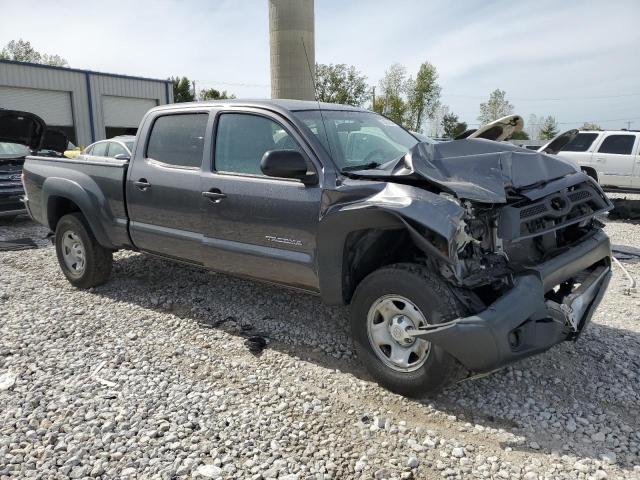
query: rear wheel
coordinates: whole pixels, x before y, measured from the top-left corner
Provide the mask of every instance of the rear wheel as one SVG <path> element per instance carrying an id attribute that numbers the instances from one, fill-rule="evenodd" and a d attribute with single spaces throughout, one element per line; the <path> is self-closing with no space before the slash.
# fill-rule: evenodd
<path id="1" fill-rule="evenodd" d="M 353 297 L 351 312 L 351 324 L 352 334 L 359 357 L 376 381 L 390 390 L 409 396 L 417 397 L 435 393 L 459 377 L 462 369 L 459 363 L 441 348 L 425 340 L 409 336 L 406 331 L 429 324 L 438 324 L 464 315 L 464 310 L 443 281 L 422 265 L 412 264 L 396 264 L 373 272 L 360 283 Z"/>
<path id="2" fill-rule="evenodd" d="M 55 241 L 57 257 L 62 271 L 71 284 L 80 288 L 89 288 L 103 284 L 110 276 L 112 265 L 112 252 L 99 244 L 80 213 L 72 213 L 62 217 L 56 226 Z"/>

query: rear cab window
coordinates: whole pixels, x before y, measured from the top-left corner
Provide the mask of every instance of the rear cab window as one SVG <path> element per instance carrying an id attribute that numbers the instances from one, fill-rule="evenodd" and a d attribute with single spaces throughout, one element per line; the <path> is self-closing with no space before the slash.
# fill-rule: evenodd
<path id="1" fill-rule="evenodd" d="M 631 134 L 614 134 L 606 137 L 603 141 L 598 150 L 598 153 L 603 153 L 623 155 L 631 155 L 635 141 L 636 136 Z"/>
<path id="2" fill-rule="evenodd" d="M 203 158 L 204 142 L 209 113 L 180 113 L 163 115 L 156 118 L 152 126 L 147 145 L 146 158 L 166 165 L 184 168 L 197 169 L 201 168 Z"/>

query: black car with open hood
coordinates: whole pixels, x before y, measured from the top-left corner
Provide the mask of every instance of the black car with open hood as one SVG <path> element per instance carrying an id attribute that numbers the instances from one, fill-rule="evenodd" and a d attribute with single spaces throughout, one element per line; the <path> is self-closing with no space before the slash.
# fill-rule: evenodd
<path id="1" fill-rule="evenodd" d="M 0 109 L 0 217 L 12 217 L 19 214 L 26 213 L 25 207 L 22 202 L 22 197 L 24 193 L 21 177 L 23 164 L 26 156 L 33 152 L 56 152 L 61 155 L 67 147 L 68 141 L 64 133 L 57 130 L 48 129 L 44 121 L 38 116 L 28 112 Z"/>

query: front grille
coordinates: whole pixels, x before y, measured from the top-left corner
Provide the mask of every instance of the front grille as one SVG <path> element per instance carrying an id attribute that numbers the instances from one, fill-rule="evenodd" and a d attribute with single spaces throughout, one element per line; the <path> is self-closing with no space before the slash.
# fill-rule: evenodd
<path id="1" fill-rule="evenodd" d="M 609 210 L 611 205 L 597 185 L 590 181 L 581 183 L 554 193 L 533 202 L 525 203 L 521 202 L 503 207 L 500 214 L 498 233 L 503 240 L 516 241 L 544 234 L 568 226 Z"/>
<path id="2" fill-rule="evenodd" d="M 523 208 L 520 212 L 520 218 L 526 218 L 543 213 L 547 211 L 547 206 L 544 204 L 539 204 L 531 207 Z"/>
<path id="3" fill-rule="evenodd" d="M 585 190 L 579 190 L 568 195 L 569 199 L 573 202 L 577 202 L 591 197 L 591 193 L 589 191 Z"/>

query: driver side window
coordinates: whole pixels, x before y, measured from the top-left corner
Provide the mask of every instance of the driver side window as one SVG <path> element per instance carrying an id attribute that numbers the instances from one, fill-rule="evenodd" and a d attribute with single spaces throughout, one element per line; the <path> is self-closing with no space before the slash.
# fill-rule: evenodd
<path id="1" fill-rule="evenodd" d="M 215 144 L 215 156 L 214 160 L 215 170 L 225 172 L 254 175 L 263 175 L 260 166 L 261 159 L 265 152 L 271 150 L 300 150 L 296 141 L 277 123 L 265 117 L 244 113 L 222 113 L 218 120 Z"/>

